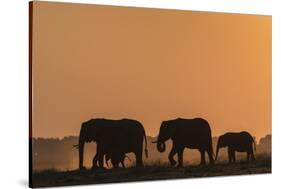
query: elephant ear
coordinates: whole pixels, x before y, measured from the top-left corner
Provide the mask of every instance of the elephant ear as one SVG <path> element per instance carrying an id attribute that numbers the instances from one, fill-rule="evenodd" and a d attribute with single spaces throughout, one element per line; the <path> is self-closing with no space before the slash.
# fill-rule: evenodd
<path id="1" fill-rule="evenodd" d="M 84 136 L 85 141 L 87 142 L 96 141 L 97 129 L 97 128 L 94 123 L 95 122 L 91 120 L 82 124 L 82 130 L 81 128 L 82 133 Z"/>
<path id="2" fill-rule="evenodd" d="M 225 147 L 227 143 L 228 145 L 229 143 L 229 139 L 228 135 L 224 135 L 226 134 L 222 135 L 219 137 L 220 144 L 221 142 L 221 147 Z"/>
<path id="3" fill-rule="evenodd" d="M 165 137 L 167 141 L 168 138 L 170 138 L 174 135 L 175 131 L 176 126 L 175 128 L 172 123 L 173 122 L 165 121 L 162 123 L 163 130 L 165 130 L 164 134 L 165 133 L 166 135 Z"/>
<path id="4" fill-rule="evenodd" d="M 175 128 L 174 125 L 170 123 L 171 124 L 167 124 L 167 128 L 168 132 L 172 138 L 173 135 L 174 137 L 175 131 L 176 126 Z"/>

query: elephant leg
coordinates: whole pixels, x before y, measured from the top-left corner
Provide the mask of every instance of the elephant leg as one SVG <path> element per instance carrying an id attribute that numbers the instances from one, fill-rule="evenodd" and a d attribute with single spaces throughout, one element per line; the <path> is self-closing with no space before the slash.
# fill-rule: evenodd
<path id="1" fill-rule="evenodd" d="M 92 169 L 94 169 L 98 167 L 103 167 L 104 164 L 103 161 L 104 163 L 103 156 L 100 157 L 96 154 L 93 159 L 92 162 Z"/>
<path id="2" fill-rule="evenodd" d="M 236 163 L 236 159 L 235 152 L 236 151 L 232 150 L 232 155 L 233 159 L 232 157 L 234 163 Z"/>
<path id="3" fill-rule="evenodd" d="M 94 157 L 93 156 L 92 165 L 92 169 L 97 168 L 98 167 L 97 162 L 98 164 L 98 159 L 101 152 L 101 149 L 99 144 L 97 144 L 96 149 L 96 153 Z"/>
<path id="4" fill-rule="evenodd" d="M 183 156 L 184 148 L 180 148 L 178 151 L 178 167 L 183 167 Z"/>
<path id="5" fill-rule="evenodd" d="M 114 163 L 113 164 L 113 168 L 118 168 L 118 164 Z"/>
<path id="6" fill-rule="evenodd" d="M 125 165 L 123 160 L 121 163 L 122 164 L 122 168 L 125 168 Z"/>
<path id="7" fill-rule="evenodd" d="M 98 158 L 96 153 L 92 161 L 92 169 L 97 168 Z"/>
<path id="8" fill-rule="evenodd" d="M 99 167 L 103 167 L 103 160 L 104 156 L 103 149 L 99 146 L 101 145 L 97 145 L 97 152 L 92 161 L 92 169 Z"/>
<path id="9" fill-rule="evenodd" d="M 173 166 L 177 163 L 176 162 L 173 158 L 174 156 L 177 152 L 176 148 L 173 146 L 170 152 L 168 157 L 170 162 L 171 166 Z"/>
<path id="10" fill-rule="evenodd" d="M 250 152 L 247 152 L 247 161 L 249 161 L 250 157 Z"/>
<path id="11" fill-rule="evenodd" d="M 102 155 L 101 154 L 98 160 L 99 166 L 101 168 L 105 167 L 104 166 L 104 156 Z"/>
<path id="12" fill-rule="evenodd" d="M 143 139 L 139 140 L 135 143 L 136 149 L 135 147 L 134 152 L 136 160 L 136 167 L 141 167 L 143 166 L 143 162 L 142 158 L 143 154 L 143 140 L 141 140 Z"/>
<path id="13" fill-rule="evenodd" d="M 207 152 L 208 153 L 209 161 L 210 164 L 214 164 L 214 160 L 212 151 L 211 150 L 210 148 Z"/>
<path id="14" fill-rule="evenodd" d="M 142 150 L 140 150 L 135 153 L 136 161 L 136 166 L 138 167 L 142 167 L 143 166 L 142 155 Z"/>
<path id="15" fill-rule="evenodd" d="M 251 160 L 254 161 L 255 161 L 255 157 L 253 151 L 251 154 Z"/>
<path id="16" fill-rule="evenodd" d="M 251 156 L 251 160 L 254 161 L 255 159 L 254 153 L 252 151 Z"/>
<path id="17" fill-rule="evenodd" d="M 255 159 L 254 152 L 252 148 L 251 147 L 250 156 L 251 160 L 254 161 Z"/>
<path id="18" fill-rule="evenodd" d="M 232 153 L 230 147 L 228 147 L 228 154 L 229 162 L 227 163 L 231 163 L 232 161 Z"/>
<path id="19" fill-rule="evenodd" d="M 205 151 L 204 150 L 200 150 L 201 158 L 201 162 L 200 163 L 201 165 L 205 165 L 206 164 L 205 159 Z"/>

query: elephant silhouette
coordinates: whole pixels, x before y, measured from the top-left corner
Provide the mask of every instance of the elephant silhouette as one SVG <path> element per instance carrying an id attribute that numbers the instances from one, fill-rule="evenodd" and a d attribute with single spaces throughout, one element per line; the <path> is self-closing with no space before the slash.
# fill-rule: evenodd
<path id="1" fill-rule="evenodd" d="M 255 144 L 254 138 L 253 138 L 251 134 L 245 131 L 241 131 L 243 132 L 228 132 L 220 136 L 219 136 L 217 145 L 216 154 L 215 160 L 217 160 L 218 155 L 219 151 L 220 148 L 227 147 L 228 149 L 228 153 L 229 163 L 236 162 L 235 152 L 247 152 L 247 161 L 251 160 L 255 160 L 254 154 Z M 254 145 L 254 149 L 253 147 Z"/>
<path id="2" fill-rule="evenodd" d="M 92 162 L 92 168 L 96 168 L 98 166 L 103 168 L 103 163 L 104 157 L 107 153 L 112 152 L 117 149 L 120 152 L 128 153 L 133 152 L 136 158 L 136 166 L 143 166 L 142 153 L 143 155 L 143 140 L 145 143 L 145 154 L 148 158 L 147 143 L 145 131 L 143 125 L 139 121 L 131 119 L 122 119 L 118 120 L 104 119 L 98 118 L 96 119 L 91 119 L 87 121 L 82 123 L 79 136 L 79 141 L 78 145 L 79 153 L 79 169 L 84 169 L 83 163 L 84 155 L 84 146 L 85 142 L 96 142 L 97 146 L 95 155 Z M 118 144 L 117 146 L 114 144 Z"/>
<path id="3" fill-rule="evenodd" d="M 164 152 L 166 147 L 165 146 L 165 141 L 172 139 L 172 148 L 168 156 L 171 166 L 175 166 L 176 162 L 173 158 L 175 154 L 178 154 L 178 167 L 182 167 L 183 159 L 183 153 L 185 147 L 192 149 L 198 149 L 201 155 L 201 164 L 205 164 L 205 153 L 206 151 L 209 157 L 210 164 L 213 164 L 214 161 L 213 156 L 213 151 L 212 142 L 211 129 L 208 122 L 202 118 L 186 119 L 181 118 L 177 118 L 177 119 L 165 121 L 162 122 L 157 140 L 153 142 L 157 144 L 157 148 L 159 152 Z"/>
<path id="4" fill-rule="evenodd" d="M 125 165 L 125 158 L 128 158 L 131 162 L 131 160 L 125 153 L 119 152 L 113 152 L 111 153 L 107 153 L 105 156 L 106 164 L 108 168 L 109 166 L 108 161 L 111 160 L 111 164 L 113 165 L 113 168 L 119 168 L 120 163 L 122 167 L 122 168 L 126 168 Z"/>

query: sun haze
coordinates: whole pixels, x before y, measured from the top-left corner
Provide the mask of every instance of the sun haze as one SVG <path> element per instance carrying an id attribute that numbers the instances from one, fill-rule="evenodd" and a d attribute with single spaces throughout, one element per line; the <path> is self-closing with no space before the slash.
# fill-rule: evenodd
<path id="1" fill-rule="evenodd" d="M 78 135 L 82 122 L 92 118 L 108 118 L 113 119 L 128 118 L 137 119 L 143 123 L 147 135 L 154 136 L 158 134 L 161 121 L 181 117 L 186 118 L 201 117 L 206 119 L 211 125 L 213 137 L 229 131 L 248 131 L 258 138 L 271 133 L 271 16 L 265 16 L 185 11 L 73 4 L 38 2 L 33 2 L 33 43 L 32 56 L 33 114 L 32 129 L 33 137 L 61 137 L 71 135 Z"/>

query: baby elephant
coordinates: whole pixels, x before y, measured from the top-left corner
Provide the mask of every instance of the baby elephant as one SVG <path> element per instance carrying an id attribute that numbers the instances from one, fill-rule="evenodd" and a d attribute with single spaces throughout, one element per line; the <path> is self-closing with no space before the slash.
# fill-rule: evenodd
<path id="1" fill-rule="evenodd" d="M 119 152 L 111 152 L 113 153 L 109 153 L 105 154 L 105 158 L 107 167 L 109 167 L 108 162 L 110 159 L 113 166 L 113 168 L 119 168 L 120 162 L 123 168 L 125 168 L 125 160 L 126 156 L 129 160 L 131 159 L 127 156 L 126 155 L 125 153 Z"/>
<path id="2" fill-rule="evenodd" d="M 229 163 L 234 162 L 235 164 L 236 160 L 235 155 L 236 150 L 238 152 L 247 152 L 247 161 L 251 160 L 255 160 L 253 147 L 253 145 L 255 150 L 255 142 L 253 137 L 248 132 L 244 131 L 242 132 L 236 133 L 232 132 L 224 133 L 226 134 L 220 136 L 218 140 L 216 154 L 215 160 L 217 159 L 218 155 L 219 149 L 223 147 L 228 147 L 228 153 Z"/>

